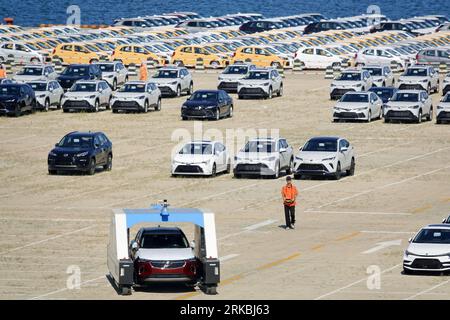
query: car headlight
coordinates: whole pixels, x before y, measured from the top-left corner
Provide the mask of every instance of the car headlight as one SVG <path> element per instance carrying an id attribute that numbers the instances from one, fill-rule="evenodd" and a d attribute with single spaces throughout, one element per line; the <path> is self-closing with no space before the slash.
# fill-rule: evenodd
<path id="1" fill-rule="evenodd" d="M 438 110 L 444 109 L 444 107 L 439 105 L 437 107 Z"/>
<path id="2" fill-rule="evenodd" d="M 353 85 L 357 87 L 362 87 L 362 83 L 358 83 L 358 84 Z"/>
<path id="3" fill-rule="evenodd" d="M 421 106 L 417 105 L 413 105 L 415 106 L 413 106 L 409 107 L 413 109 L 417 109 Z"/>
<path id="4" fill-rule="evenodd" d="M 264 83 L 263 82 L 262 86 L 268 86 L 271 84 L 268 82 Z"/>
<path id="5" fill-rule="evenodd" d="M 104 77 L 108 78 L 112 78 L 115 76 L 113 75 L 107 75 Z"/>
<path id="6" fill-rule="evenodd" d="M 204 107 L 207 109 L 212 109 L 217 107 L 213 105 L 209 106 Z"/>
<path id="7" fill-rule="evenodd" d="M 140 100 L 145 99 L 145 96 L 140 96 L 136 98 Z"/>
<path id="8" fill-rule="evenodd" d="M 332 83 L 331 82 L 331 87 L 336 87 L 336 84 Z"/>
<path id="9" fill-rule="evenodd" d="M 83 152 L 76 155 L 78 157 L 83 157 L 87 156 L 89 152 Z"/>
<path id="10" fill-rule="evenodd" d="M 408 256 L 412 254 L 407 250 L 405 250 L 405 253 L 404 253 L 407 258 Z"/>
<path id="11" fill-rule="evenodd" d="M 57 157 L 57 154 L 53 152 L 49 152 L 49 156 L 56 157 Z"/>
<path id="12" fill-rule="evenodd" d="M 10 103 L 15 102 L 15 99 L 8 99 L 10 100 L 5 100 L 6 103 Z"/>
<path id="13" fill-rule="evenodd" d="M 224 78 L 220 77 L 218 77 L 219 82 L 220 81 L 224 80 Z"/>
<path id="14" fill-rule="evenodd" d="M 243 159 L 237 156 L 235 156 L 234 159 L 235 161 L 239 161 Z"/>
<path id="15" fill-rule="evenodd" d="M 171 85 L 175 85 L 179 82 L 176 81 L 174 81 L 169 84 Z"/>
<path id="16" fill-rule="evenodd" d="M 428 79 L 424 79 L 422 80 L 418 81 L 422 83 L 428 82 Z"/>
<path id="17" fill-rule="evenodd" d="M 336 157 L 335 156 L 331 157 L 322 159 L 322 161 L 330 161 L 335 160 Z"/>
<path id="18" fill-rule="evenodd" d="M 188 107 L 186 105 L 181 105 L 183 106 L 180 108 L 185 109 Z"/>
<path id="19" fill-rule="evenodd" d="M 45 96 L 45 94 L 40 94 L 42 95 L 38 95 L 35 97 L 40 98 L 44 98 Z"/>
<path id="20" fill-rule="evenodd" d="M 92 99 L 96 98 L 96 95 L 90 95 L 92 96 L 88 96 L 85 98 Z"/>

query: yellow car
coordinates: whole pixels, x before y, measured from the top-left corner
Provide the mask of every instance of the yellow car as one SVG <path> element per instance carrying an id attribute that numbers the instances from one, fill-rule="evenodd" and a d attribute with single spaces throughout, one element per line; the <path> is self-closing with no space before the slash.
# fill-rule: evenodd
<path id="1" fill-rule="evenodd" d="M 151 60 L 155 61 L 157 65 L 161 66 L 165 64 L 165 60 L 149 50 L 149 49 L 142 45 L 121 45 L 116 47 L 111 56 L 111 61 L 121 61 L 124 65 L 128 65 L 133 64 L 140 65 L 144 61 L 151 61 Z"/>
<path id="2" fill-rule="evenodd" d="M 65 43 L 57 45 L 53 50 L 52 57 L 57 57 L 62 60 L 63 63 L 72 64 L 83 64 L 99 62 L 101 60 L 106 60 L 107 56 L 93 47 L 86 44 L 74 43 Z"/>
<path id="3" fill-rule="evenodd" d="M 229 63 L 228 59 L 218 54 L 212 52 L 217 52 L 217 50 L 212 50 L 208 47 L 209 51 L 205 48 L 201 46 L 197 45 L 190 45 L 186 46 L 180 46 L 176 48 L 172 56 L 172 63 L 179 65 L 190 66 L 195 66 L 197 59 L 202 58 L 205 67 L 217 68 L 226 67 Z"/>
<path id="4" fill-rule="evenodd" d="M 271 53 L 267 50 L 263 48 L 255 46 L 247 46 L 236 49 L 235 53 L 232 59 L 232 63 L 243 62 L 250 62 L 259 67 L 277 67 L 282 66 L 283 68 L 287 66 L 288 62 L 282 58 L 276 55 Z"/>

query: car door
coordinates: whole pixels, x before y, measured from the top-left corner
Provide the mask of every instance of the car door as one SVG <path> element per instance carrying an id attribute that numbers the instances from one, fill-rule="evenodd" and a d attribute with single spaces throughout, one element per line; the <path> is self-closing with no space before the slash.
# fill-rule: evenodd
<path id="1" fill-rule="evenodd" d="M 122 63 L 117 63 L 115 66 L 115 70 L 117 74 L 117 82 L 118 84 L 122 84 L 125 83 L 126 75 L 127 77 L 127 72 L 125 68 Z"/>
<path id="2" fill-rule="evenodd" d="M 347 140 L 341 139 L 339 141 L 339 148 L 338 157 L 341 164 L 341 171 L 342 171 L 349 167 L 349 161 L 348 156 L 349 152 L 348 147 L 346 141 Z M 347 147 L 347 150 L 344 149 L 346 149 Z"/>
<path id="3" fill-rule="evenodd" d="M 287 157 L 287 151 L 284 144 L 282 139 L 280 139 L 279 141 L 278 139 L 277 147 L 279 155 L 279 159 L 280 169 L 283 168 L 285 168 L 288 164 L 289 163 Z"/>
<path id="4" fill-rule="evenodd" d="M 430 112 L 431 108 L 431 99 L 428 94 L 427 92 L 423 91 L 421 93 L 421 100 L 423 103 L 423 115 L 427 114 L 427 116 Z"/>
<path id="5" fill-rule="evenodd" d="M 220 143 L 218 142 L 214 144 L 214 154 L 217 167 L 217 171 L 222 171 L 226 169 L 226 163 L 227 161 L 224 146 Z"/>
<path id="6" fill-rule="evenodd" d="M 47 89 L 49 100 L 50 105 L 55 105 L 60 101 L 56 99 L 56 94 L 54 85 L 54 81 L 49 81 L 47 85 Z"/>
<path id="7" fill-rule="evenodd" d="M 154 89 L 154 86 L 150 83 L 148 83 L 146 89 L 147 94 L 149 103 L 150 106 L 155 105 L 157 102 L 156 93 Z"/>
<path id="8" fill-rule="evenodd" d="M 101 82 L 102 90 L 103 103 L 106 105 L 108 105 L 112 92 L 111 88 L 109 86 L 106 82 Z"/>
<path id="9" fill-rule="evenodd" d="M 438 74 L 434 69 L 435 68 L 431 67 L 429 68 L 429 72 L 431 79 L 431 87 L 434 88 L 438 88 L 439 75 Z"/>
<path id="10" fill-rule="evenodd" d="M 385 82 L 386 86 L 393 86 L 394 84 L 394 76 L 390 68 L 391 67 L 384 66 L 386 67 L 383 67 L 385 78 L 386 76 Z"/>
<path id="11" fill-rule="evenodd" d="M 98 165 L 103 164 L 106 162 L 105 155 L 105 147 L 102 143 L 99 137 L 99 135 L 95 135 L 94 140 L 95 158 L 97 166 Z"/>
<path id="12" fill-rule="evenodd" d="M 27 49 L 24 45 L 20 44 L 15 44 L 15 49 L 16 55 L 20 63 L 26 63 L 30 61 L 31 57 L 31 56 L 27 51 L 30 49 Z"/>

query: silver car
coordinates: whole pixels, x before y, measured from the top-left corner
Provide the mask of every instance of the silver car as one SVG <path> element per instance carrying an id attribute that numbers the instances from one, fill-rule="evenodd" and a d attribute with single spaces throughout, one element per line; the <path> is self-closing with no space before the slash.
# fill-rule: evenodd
<path id="1" fill-rule="evenodd" d="M 13 76 L 13 80 L 17 82 L 43 81 L 50 80 L 56 80 L 58 75 L 52 66 L 46 65 L 27 65 Z"/>
<path id="2" fill-rule="evenodd" d="M 238 98 L 241 99 L 248 97 L 257 97 L 262 98 L 271 99 L 275 93 L 279 96 L 283 96 L 283 82 L 281 76 L 276 69 L 267 68 L 265 69 L 255 69 L 250 71 L 247 77 L 239 80 L 237 90 L 238 94 Z"/>
<path id="3" fill-rule="evenodd" d="M 352 91 L 359 92 L 364 91 L 368 91 L 373 85 L 373 80 L 368 70 L 351 69 L 342 72 L 330 85 L 330 99 L 333 100 L 337 98 L 341 98 L 346 92 Z"/>
<path id="4" fill-rule="evenodd" d="M 57 109 L 61 109 L 62 96 L 65 94 L 63 89 L 56 80 L 45 81 L 44 79 L 40 81 L 32 81 L 27 84 L 31 86 L 35 93 L 36 101 L 36 108 L 40 109 L 44 111 L 48 111 L 52 107 L 57 107 Z"/>
<path id="5" fill-rule="evenodd" d="M 84 110 L 98 112 L 101 106 L 107 109 L 110 109 L 110 102 L 112 94 L 112 90 L 106 82 L 102 80 L 79 80 L 72 86 L 70 90 L 63 95 L 62 102 L 63 111 L 68 112 L 71 110 Z"/>
<path id="6" fill-rule="evenodd" d="M 152 82 L 156 84 L 160 90 L 163 96 L 174 96 L 179 97 L 185 91 L 187 95 L 191 95 L 193 92 L 193 80 L 191 75 L 187 68 L 174 66 L 172 67 L 168 67 L 160 68 L 157 72 L 152 78 Z"/>

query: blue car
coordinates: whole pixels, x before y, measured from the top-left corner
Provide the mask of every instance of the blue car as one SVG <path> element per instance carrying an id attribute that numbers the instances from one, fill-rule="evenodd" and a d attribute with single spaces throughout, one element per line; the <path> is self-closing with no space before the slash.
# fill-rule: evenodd
<path id="1" fill-rule="evenodd" d="M 98 64 L 74 64 L 66 67 L 65 69 L 57 79 L 62 88 L 66 91 L 71 88 L 74 83 L 79 80 L 101 80 L 102 76 L 102 72 Z"/>
<path id="2" fill-rule="evenodd" d="M 102 166 L 104 170 L 109 171 L 112 169 L 112 162 L 113 156 L 112 147 L 112 143 L 103 132 L 80 132 L 76 131 L 68 134 L 62 138 L 48 154 L 48 171 L 50 175 L 56 174 L 60 171 L 74 171 L 85 172 L 90 175 L 94 175 L 98 166 Z"/>
<path id="3" fill-rule="evenodd" d="M 0 84 L 0 114 L 7 115 L 12 115 L 16 117 L 20 116 L 24 112 L 34 112 L 36 107 L 36 103 L 35 94 L 32 88 L 27 84 L 20 84 L 15 83 L 11 84 Z"/>
<path id="4" fill-rule="evenodd" d="M 220 118 L 233 116 L 233 99 L 223 90 L 198 90 L 193 93 L 182 106 L 181 111 L 181 116 L 183 120 L 194 119 L 206 119 L 219 120 Z"/>
<path id="5" fill-rule="evenodd" d="M 387 103 L 393 96 L 397 91 L 398 89 L 394 87 L 373 87 L 369 89 L 369 92 L 373 92 L 376 93 L 383 102 L 383 104 Z"/>

